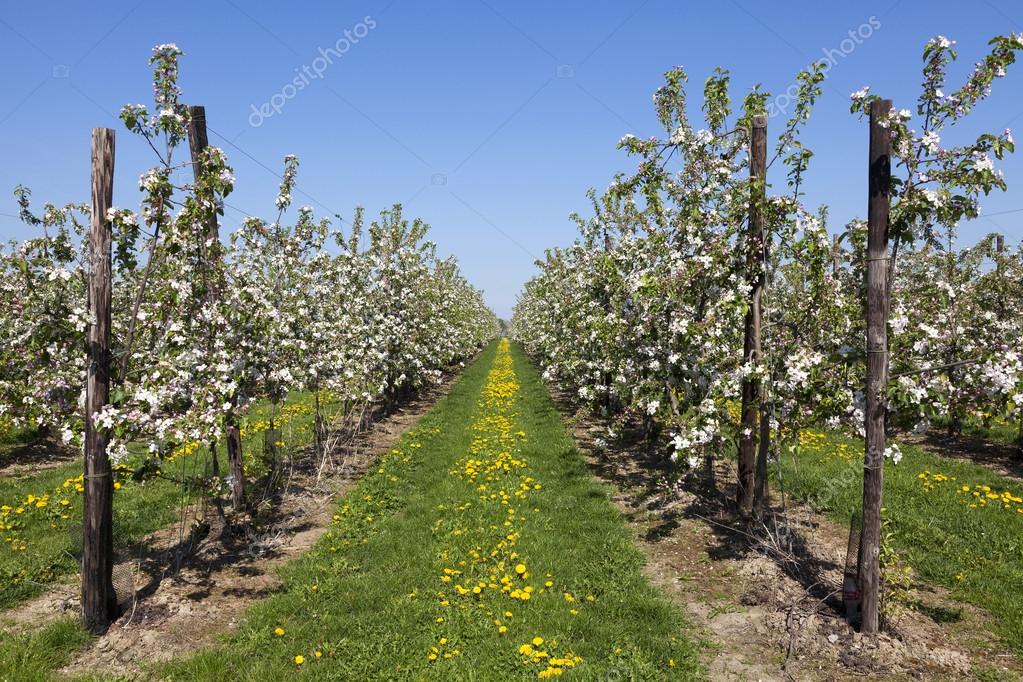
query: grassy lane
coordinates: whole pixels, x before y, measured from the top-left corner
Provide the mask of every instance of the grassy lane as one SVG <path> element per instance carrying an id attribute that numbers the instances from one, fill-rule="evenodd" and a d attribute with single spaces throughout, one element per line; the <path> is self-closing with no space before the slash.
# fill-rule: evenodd
<path id="1" fill-rule="evenodd" d="M 8 608 L 43 591 L 47 583 L 77 571 L 76 548 L 80 546 L 82 463 L 77 458 L 45 471 L 24 475 L 0 477 L 0 610 Z M 193 499 L 180 482 L 203 476 L 209 457 L 207 448 L 191 444 L 182 447 L 165 462 L 160 476 L 138 484 L 131 479 L 132 461 L 116 472 L 114 506 L 115 542 L 117 549 L 130 556 L 134 545 L 151 533 L 176 521 L 182 503 Z M 281 448 L 299 446 L 312 442 L 312 394 L 295 392 L 278 411 L 277 422 Z M 248 475 L 262 470 L 261 456 L 269 406 L 261 404 L 250 410 L 243 427 L 243 447 Z M 225 449 L 220 446 L 221 471 L 228 471 Z"/>
<path id="2" fill-rule="evenodd" d="M 917 447 L 902 445 L 903 459 L 898 465 L 886 462 L 884 488 L 884 516 L 890 520 L 891 543 L 921 577 L 949 588 L 953 597 L 991 611 L 999 620 L 999 634 L 1016 653 L 1023 656 L 1023 536 L 1023 487 L 977 464 L 946 459 Z M 859 507 L 862 497 L 862 441 L 822 432 L 806 432 L 800 436 L 801 450 L 799 457 L 784 457 L 780 471 L 786 490 L 824 510 L 844 524 Z"/>
<path id="3" fill-rule="evenodd" d="M 641 557 L 606 492 L 589 475 L 536 373 L 519 351 L 502 342 L 491 347 L 465 373 L 449 395 L 372 468 L 340 504 L 330 531 L 312 552 L 284 569 L 285 585 L 281 592 L 251 608 L 244 626 L 219 647 L 152 671 L 175 679 L 282 679 L 289 674 L 319 679 L 510 680 L 563 676 L 580 679 L 690 679 L 698 675 L 694 645 L 687 639 L 684 619 L 641 576 Z"/>

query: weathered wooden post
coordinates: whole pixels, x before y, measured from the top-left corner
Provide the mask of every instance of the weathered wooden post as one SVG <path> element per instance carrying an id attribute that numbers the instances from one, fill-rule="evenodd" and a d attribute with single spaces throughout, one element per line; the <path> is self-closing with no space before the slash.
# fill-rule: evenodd
<path id="1" fill-rule="evenodd" d="M 225 418 L 225 427 L 229 468 L 231 472 L 232 494 L 232 504 L 236 510 L 244 506 L 244 475 L 242 445 L 236 417 L 232 410 Z M 189 107 L 189 118 L 188 135 L 194 176 L 197 180 L 201 173 L 201 155 L 208 146 L 208 137 L 205 110 L 203 106 L 194 105 Z M 204 272 L 219 272 L 220 247 L 218 222 L 215 209 L 211 209 L 207 219 L 207 232 L 206 239 L 208 246 L 203 248 Z M 219 300 L 221 285 L 219 276 L 211 279 L 207 285 L 207 302 L 212 305 Z M 215 475 L 218 475 L 216 443 L 210 445 Z M 196 197 L 202 201 L 212 203 L 215 197 Z"/>
<path id="2" fill-rule="evenodd" d="M 842 254 L 840 240 L 840 235 L 833 235 L 832 248 L 832 267 L 833 275 L 837 276 L 841 266 L 842 258 Z"/>
<path id="3" fill-rule="evenodd" d="M 859 583 L 861 602 L 862 632 L 876 635 L 879 625 L 879 603 L 880 571 L 879 560 L 886 414 L 885 393 L 888 372 L 887 325 L 889 306 L 887 281 L 889 270 L 888 235 L 890 203 L 891 154 L 891 134 L 887 122 L 892 106 L 891 100 L 874 100 L 870 106 L 868 222 L 868 236 L 866 274 L 867 300 L 867 364 L 865 430 L 866 434 L 863 489 L 863 521 L 860 552 Z"/>
<path id="4" fill-rule="evenodd" d="M 215 211 L 210 211 L 206 218 L 206 234 L 204 239 L 198 240 L 198 249 L 200 256 L 200 265 L 204 287 L 204 298 L 207 305 L 213 308 L 217 299 L 217 284 L 211 275 L 214 271 L 214 265 L 211 261 L 219 255 L 216 245 L 219 240 L 219 233 Z M 197 185 L 202 172 L 202 155 L 208 144 L 204 106 L 188 106 L 189 116 L 187 131 L 194 178 Z M 214 438 L 208 444 L 212 474 L 215 479 L 220 479 L 218 444 Z M 214 198 L 209 196 L 199 196 L 197 187 L 196 197 L 203 209 L 208 210 Z M 224 516 L 220 496 L 216 495 L 214 500 L 217 511 L 221 518 Z M 212 357 L 213 339 L 207 338 L 209 350 Z"/>
<path id="5" fill-rule="evenodd" d="M 205 110 L 203 106 L 194 105 L 189 107 L 189 115 L 188 134 L 190 151 L 194 177 L 198 179 L 201 172 L 201 158 L 202 154 L 208 146 L 208 139 Z M 207 238 L 213 241 L 211 251 L 220 251 L 216 248 L 219 243 L 219 230 L 215 211 L 211 211 L 207 220 Z M 201 197 L 205 200 L 213 201 L 213 197 Z"/>
<path id="6" fill-rule="evenodd" d="M 90 265 L 88 297 L 91 320 L 88 331 L 84 445 L 83 548 L 81 590 L 83 623 L 92 634 L 102 634 L 117 616 L 119 609 L 112 581 L 113 561 L 112 505 L 113 491 L 112 470 L 107 451 L 109 435 L 106 429 L 96 424 L 95 417 L 109 404 L 111 356 L 111 310 L 112 290 L 111 253 L 112 229 L 107 213 L 112 204 L 115 144 L 114 130 L 98 127 L 92 131 L 92 198 L 89 261 Z"/>
<path id="7" fill-rule="evenodd" d="M 763 202 L 766 192 L 766 141 L 767 115 L 755 115 L 753 119 L 751 135 L 750 164 L 751 193 L 748 226 L 746 237 L 747 267 L 753 286 L 745 319 L 744 350 L 744 364 L 751 366 L 759 365 L 761 353 L 761 300 L 765 283 L 765 244 Z M 756 376 L 746 376 L 742 383 L 742 400 L 738 458 L 737 507 L 742 514 L 749 514 L 753 509 L 756 459 L 755 447 L 760 397 L 760 382 Z"/>

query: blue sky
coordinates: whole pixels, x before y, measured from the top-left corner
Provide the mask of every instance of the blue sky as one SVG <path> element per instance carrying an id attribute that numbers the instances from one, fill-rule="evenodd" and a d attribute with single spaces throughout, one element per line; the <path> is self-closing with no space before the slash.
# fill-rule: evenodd
<path id="1" fill-rule="evenodd" d="M 615 145 L 626 132 L 645 137 L 659 133 L 650 100 L 666 69 L 681 63 L 689 72 L 694 96 L 715 65 L 731 70 L 736 101 L 757 82 L 775 94 L 789 87 L 796 72 L 829 50 L 835 60 L 805 139 L 816 153 L 807 187 L 810 204 L 829 204 L 833 229 L 865 211 L 866 129 L 848 111 L 848 94 L 864 85 L 910 109 L 919 87 L 921 46 L 940 33 L 958 41 L 960 60 L 951 81 L 967 73 L 993 35 L 1023 31 L 1023 6 L 1009 0 L 754 3 L 750 0 L 581 2 L 473 0 L 421 3 L 410 0 L 317 3 L 245 2 L 238 0 L 82 3 L 36 1 L 0 16 L 0 76 L 5 84 L 0 104 L 0 240 L 29 236 L 17 220 L 12 190 L 19 182 L 34 189 L 36 202 L 88 201 L 90 128 L 104 125 L 118 130 L 115 205 L 138 206 L 137 177 L 153 162 L 144 143 L 128 134 L 114 117 L 122 104 L 151 102 L 148 56 L 155 43 L 175 42 L 187 53 L 182 62 L 183 100 L 206 106 L 211 142 L 227 150 L 238 180 L 224 224 L 232 230 L 245 213 L 271 217 L 282 157 L 293 152 L 301 161 L 297 202 L 348 219 L 357 204 L 372 214 L 398 201 L 430 223 L 441 253 L 453 253 L 499 315 L 509 316 L 519 288 L 535 271 L 533 262 L 547 247 L 571 243 L 576 231 L 567 215 L 588 210 L 587 187 L 605 188 L 614 172 L 634 165 Z M 964 243 L 996 229 L 1018 243 L 1023 235 L 1023 149 L 1001 165 L 1011 189 L 984 202 L 986 217 L 961 228 Z M 1023 127 L 1023 62 L 980 108 L 964 134 Z M 297 92 L 284 89 L 305 67 L 322 73 Z M 340 40 L 344 52 L 327 64 L 316 59 Z M 252 113 L 273 100 L 284 105 L 267 118 Z"/>

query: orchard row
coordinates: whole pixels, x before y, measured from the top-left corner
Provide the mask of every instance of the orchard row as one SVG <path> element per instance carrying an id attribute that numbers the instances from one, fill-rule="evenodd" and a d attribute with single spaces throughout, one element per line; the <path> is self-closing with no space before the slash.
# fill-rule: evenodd
<path id="1" fill-rule="evenodd" d="M 45 430 L 85 449 L 85 578 L 92 574 L 108 593 L 100 594 L 83 579 L 87 625 L 100 631 L 112 615 L 109 563 L 110 464 L 130 459 L 140 472 L 154 471 L 183 444 L 210 444 L 215 477 L 231 489 L 236 507 L 245 505 L 240 429 L 245 412 L 259 399 L 278 406 L 293 391 L 327 392 L 340 406 L 343 425 L 358 428 L 369 405 L 397 399 L 439 379 L 443 370 L 473 355 L 497 333 L 497 319 L 452 260 L 439 257 L 422 220 L 407 220 L 397 205 L 367 225 L 360 208 L 344 230 L 303 205 L 289 216 L 299 163 L 287 156 L 272 218 L 247 217 L 223 240 L 224 205 L 236 182 L 224 151 L 207 144 L 204 109 L 182 105 L 178 86 L 179 48 L 161 44 L 152 51 L 154 106 L 123 106 L 121 118 L 130 133 L 144 140 L 153 151 L 154 165 L 139 176 L 140 211 L 111 206 L 115 131 L 93 130 L 93 204 L 46 205 L 40 212 L 32 209 L 29 189 L 17 188 L 21 217 L 35 235 L 0 250 L 0 420 L 10 429 Z M 316 449 L 327 459 L 330 429 L 316 402 Z M 216 444 L 226 440 L 231 472 L 222 476 L 217 469 Z M 268 444 L 274 449 L 274 410 L 270 409 Z M 90 614 L 90 597 L 102 604 Z"/>
<path id="2" fill-rule="evenodd" d="M 928 42 L 923 53 L 923 88 L 912 112 L 861 90 L 852 95 L 851 113 L 870 120 L 869 217 L 829 231 L 827 206 L 807 206 L 804 191 L 814 154 L 800 139 L 822 90 L 823 64 L 800 73 L 792 116 L 768 145 L 767 92 L 754 88 L 733 111 L 728 72 L 719 69 L 704 82 L 701 123 L 694 119 L 682 68 L 671 69 L 653 101 L 665 135 L 644 140 L 628 135 L 618 145 L 639 161 L 634 173 L 617 175 L 603 194 L 591 193 L 593 216 L 577 219 L 581 236 L 571 247 L 550 250 L 517 303 L 511 330 L 546 373 L 610 419 L 612 437 L 630 423 L 640 422 L 684 472 L 733 447 L 738 455 L 738 508 L 745 513 L 764 509 L 769 460 L 800 449 L 798 434 L 808 427 L 847 425 L 867 438 L 863 545 L 868 557 L 880 525 L 880 479 L 884 460 L 899 462 L 898 446 L 885 444 L 885 424 L 921 428 L 937 422 L 956 432 L 967 421 L 1020 420 L 1023 413 L 1023 258 L 993 234 L 970 248 L 957 249 L 958 223 L 979 216 L 981 196 L 1007 187 L 995 163 L 1014 148 L 1011 132 L 970 132 L 968 117 L 1023 50 L 1023 35 L 992 39 L 990 52 L 958 87 L 947 82 L 947 70 L 957 56 L 953 41 L 940 36 Z M 861 592 L 869 595 L 873 555 L 860 570 Z M 957 147 L 943 144 L 942 135 L 963 139 L 975 140 Z"/>

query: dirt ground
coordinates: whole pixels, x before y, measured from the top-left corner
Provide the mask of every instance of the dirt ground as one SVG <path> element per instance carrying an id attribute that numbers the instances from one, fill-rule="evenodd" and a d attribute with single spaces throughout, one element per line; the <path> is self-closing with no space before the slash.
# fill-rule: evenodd
<path id="1" fill-rule="evenodd" d="M 259 514 L 256 522 L 226 526 L 213 509 L 189 509 L 178 523 L 147 538 L 147 552 L 136 560 L 119 564 L 115 569 L 115 584 L 126 611 L 103 636 L 97 638 L 62 670 L 61 674 L 107 673 L 140 678 L 143 664 L 182 655 L 214 642 L 216 637 L 237 627 L 250 603 L 271 594 L 281 584 L 275 568 L 309 550 L 327 530 L 338 499 L 350 488 L 379 454 L 391 447 L 451 388 L 456 376 L 448 376 L 444 382 L 377 421 L 345 450 L 338 467 L 319 478 L 314 457 L 298 457 L 284 466 L 284 484 L 270 506 L 274 512 Z M 37 627 L 78 611 L 78 582 L 55 586 L 39 598 L 0 614 L 0 633 L 9 628 Z M 201 518 L 206 522 L 194 525 Z"/>
<path id="2" fill-rule="evenodd" d="M 765 524 L 751 529 L 730 512 L 736 474 L 729 461 L 705 468 L 679 490 L 660 484 L 665 471 L 663 457 L 641 445 L 596 445 L 607 428 L 562 396 L 555 399 L 596 476 L 614 487 L 614 501 L 626 518 L 648 560 L 646 571 L 650 580 L 686 610 L 705 641 L 705 664 L 712 680 L 731 680 L 982 679 L 1019 679 L 1023 664 L 993 636 L 990 616 L 973 606 L 951 601 L 942 589 L 916 582 L 918 606 L 904 614 L 888 632 L 873 639 L 856 632 L 845 622 L 841 591 L 849 531 L 805 507 L 775 499 Z"/>

